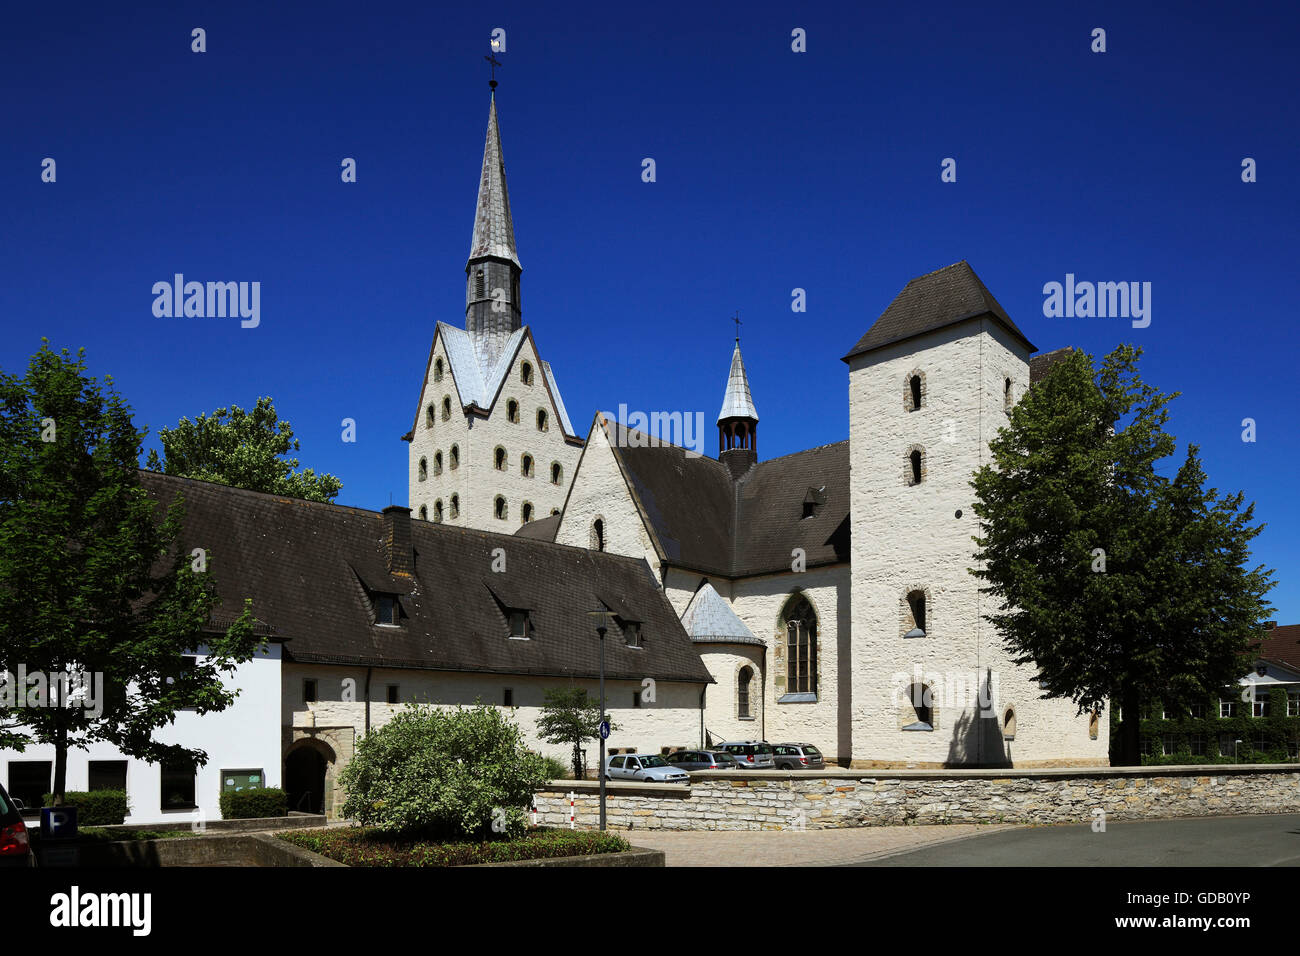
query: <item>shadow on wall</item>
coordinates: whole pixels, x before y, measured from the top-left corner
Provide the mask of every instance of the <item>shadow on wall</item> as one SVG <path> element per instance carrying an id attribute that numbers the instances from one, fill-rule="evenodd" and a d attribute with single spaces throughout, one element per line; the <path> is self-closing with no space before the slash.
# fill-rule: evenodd
<path id="1" fill-rule="evenodd" d="M 983 686 L 972 707 L 964 711 L 955 724 L 945 767 L 1013 767 L 1010 745 L 1004 740 L 997 713 L 982 706 L 982 702 L 993 702 L 991 668 L 986 671 Z"/>

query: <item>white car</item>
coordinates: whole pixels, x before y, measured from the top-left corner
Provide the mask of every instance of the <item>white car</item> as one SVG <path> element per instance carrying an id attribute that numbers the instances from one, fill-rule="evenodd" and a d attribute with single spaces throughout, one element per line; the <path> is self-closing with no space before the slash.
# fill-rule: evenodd
<path id="1" fill-rule="evenodd" d="M 689 774 L 670 765 L 661 755 L 651 755 L 629 754 L 608 757 L 604 774 L 607 780 L 629 780 L 659 783 L 689 783 Z"/>

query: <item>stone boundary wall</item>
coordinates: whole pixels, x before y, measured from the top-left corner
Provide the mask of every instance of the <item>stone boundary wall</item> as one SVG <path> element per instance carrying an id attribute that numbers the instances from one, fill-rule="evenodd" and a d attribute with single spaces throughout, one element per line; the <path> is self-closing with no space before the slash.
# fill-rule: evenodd
<path id="1" fill-rule="evenodd" d="M 1269 764 L 1025 770 L 924 770 L 796 772 L 756 771 L 737 774 L 709 771 L 692 774 L 690 785 L 607 783 L 607 825 L 616 828 L 682 830 L 776 830 L 944 823 L 1091 823 L 1100 809 L 1108 821 L 1170 817 L 1300 812 L 1300 764 Z M 599 781 L 554 781 L 535 795 L 539 824 L 555 827 L 568 825 L 569 793 L 575 794 L 576 827 L 598 827 Z"/>

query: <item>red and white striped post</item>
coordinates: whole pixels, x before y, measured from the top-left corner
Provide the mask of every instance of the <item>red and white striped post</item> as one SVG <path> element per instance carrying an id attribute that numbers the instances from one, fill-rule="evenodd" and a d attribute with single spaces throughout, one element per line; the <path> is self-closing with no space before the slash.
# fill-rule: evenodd
<path id="1" fill-rule="evenodd" d="M 575 813 L 574 808 L 575 794 L 571 791 L 569 794 L 570 811 L 569 820 L 570 829 L 575 829 Z"/>

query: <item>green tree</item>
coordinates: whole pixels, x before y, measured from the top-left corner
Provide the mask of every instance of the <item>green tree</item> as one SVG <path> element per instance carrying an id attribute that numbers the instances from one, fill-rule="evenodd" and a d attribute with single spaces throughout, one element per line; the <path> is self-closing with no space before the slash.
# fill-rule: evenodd
<path id="1" fill-rule="evenodd" d="M 545 691 L 545 699 L 537 725 L 539 737 L 552 744 L 568 744 L 572 746 L 572 760 L 575 779 L 582 779 L 583 771 L 581 751 L 583 741 L 598 739 L 601 716 L 598 700 L 591 700 L 586 689 L 574 688 L 552 688 Z M 618 729 L 611 720 L 611 732 Z M 603 773 L 603 767 L 597 771 Z"/>
<path id="2" fill-rule="evenodd" d="M 11 685 L 0 699 L 0 746 L 20 750 L 31 743 L 53 744 L 55 756 L 53 795 L 57 804 L 65 797 L 67 750 L 106 741 L 130 756 L 152 761 L 175 760 L 205 763 L 204 751 L 155 742 L 152 734 L 184 707 L 202 713 L 226 708 L 237 693 L 224 689 L 220 675 L 252 657 L 258 647 L 247 602 L 237 622 L 224 632 L 208 631 L 209 613 L 219 602 L 209 572 L 196 574 L 178 541 L 185 507 L 179 496 L 164 512 L 140 485 L 137 464 L 144 432 L 135 430 L 129 411 L 107 375 L 102 383 L 87 375 L 83 351 L 54 353 L 45 341 L 21 378 L 0 371 L 0 669 Z M 206 644 L 207 656 L 193 668 L 182 668 L 182 655 Z M 14 676 L 21 668 L 52 683 L 18 686 Z M 59 674 L 73 675 L 71 685 L 84 684 L 82 694 L 52 680 Z"/>
<path id="3" fill-rule="evenodd" d="M 323 502 L 332 502 L 342 487 L 340 481 L 331 474 L 316 475 L 312 469 L 295 472 L 299 459 L 283 457 L 300 449 L 289 422 L 278 419 L 271 397 L 261 397 L 251 413 L 237 406 L 217 409 L 211 416 L 203 414 L 193 421 L 183 417 L 176 427 L 160 429 L 159 436 L 163 451 L 161 459 L 156 450 L 150 450 L 146 464 L 147 469 L 175 476 L 216 482 L 240 488 Z"/>
<path id="4" fill-rule="evenodd" d="M 1194 444 L 1172 480 L 1159 475 L 1156 464 L 1175 453 L 1176 440 L 1164 430 L 1174 394 L 1163 394 L 1140 379 L 1137 366 L 1140 350 L 1127 345 L 1116 348 L 1095 371 L 1092 356 L 1077 350 L 1059 362 L 1014 408 L 1009 425 L 990 442 L 992 462 L 979 468 L 972 482 L 980 525 L 974 574 L 988 584 L 980 590 L 999 599 L 999 610 L 989 616 L 1017 664 L 1036 665 L 1048 697 L 1072 699 L 1083 713 L 1112 698 L 1121 708 L 1119 763 L 1140 764 L 1140 712 L 1143 700 L 1161 697 L 1177 707 L 1211 696 L 1249 670 L 1251 646 L 1267 613 L 1272 571 L 1247 568 L 1250 542 L 1264 526 L 1252 526 L 1254 504 L 1242 509 L 1242 493 L 1224 497 L 1209 488 Z"/>
<path id="5" fill-rule="evenodd" d="M 343 807 L 343 814 L 364 824 L 404 834 L 472 838 L 498 834 L 513 838 L 525 830 L 534 790 L 546 783 L 542 757 L 528 749 L 519 727 L 496 708 L 478 702 L 474 707 L 442 709 L 428 705 L 409 705 L 383 726 L 362 737 L 352 759 L 339 776 L 349 795 Z"/>

